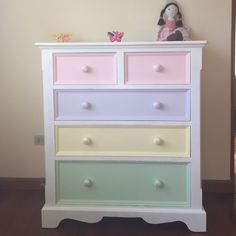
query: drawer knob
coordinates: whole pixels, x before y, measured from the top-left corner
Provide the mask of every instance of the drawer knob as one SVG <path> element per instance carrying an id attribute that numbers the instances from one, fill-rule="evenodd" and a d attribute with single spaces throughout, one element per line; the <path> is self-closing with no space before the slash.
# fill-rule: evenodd
<path id="1" fill-rule="evenodd" d="M 153 66 L 153 70 L 156 72 L 161 72 L 162 70 L 162 66 L 159 64 Z"/>
<path id="2" fill-rule="evenodd" d="M 162 105 L 162 103 L 160 102 L 154 102 L 153 105 L 154 108 L 157 109 L 161 109 Z"/>
<path id="3" fill-rule="evenodd" d="M 82 102 L 82 105 L 81 103 L 82 108 L 87 109 L 89 109 L 91 105 L 89 102 Z"/>
<path id="4" fill-rule="evenodd" d="M 157 188 L 161 188 L 165 185 L 164 184 L 161 180 L 155 180 L 154 182 L 154 186 Z"/>
<path id="5" fill-rule="evenodd" d="M 162 139 L 160 137 L 156 137 L 153 139 L 153 143 L 156 145 L 161 145 L 162 143 Z"/>
<path id="6" fill-rule="evenodd" d="M 91 145 L 92 144 L 92 140 L 88 137 L 86 137 L 82 139 L 82 143 L 85 145 Z"/>
<path id="7" fill-rule="evenodd" d="M 91 187 L 93 185 L 93 181 L 90 179 L 88 178 L 84 180 L 83 185 L 86 187 Z"/>
<path id="8" fill-rule="evenodd" d="M 86 73 L 89 72 L 90 69 L 88 65 L 83 65 L 81 68 L 82 71 Z"/>

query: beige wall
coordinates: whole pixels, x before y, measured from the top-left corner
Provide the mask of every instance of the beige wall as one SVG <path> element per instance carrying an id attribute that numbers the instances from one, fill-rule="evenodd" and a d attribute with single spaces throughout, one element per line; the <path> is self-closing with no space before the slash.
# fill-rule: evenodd
<path id="1" fill-rule="evenodd" d="M 0 30 L 1 34 L 0 47 L 0 102 L 1 114 L 0 123 L 1 127 L 0 132 L 0 177 L 40 177 L 44 175 L 43 147 L 33 146 L 33 134 L 43 134 L 42 84 L 41 80 L 40 51 L 33 44 L 40 41 L 50 41 L 52 32 L 69 32 L 74 34 L 75 40 L 84 41 L 107 41 L 106 32 L 112 30 L 120 30 L 125 32 L 125 41 L 151 41 L 155 40 L 156 23 L 162 6 L 165 0 L 71 0 L 0 0 Z M 192 28 L 193 39 L 208 39 L 208 44 L 204 51 L 203 90 L 203 162 L 203 179 L 229 179 L 230 141 L 230 50 L 231 0 L 179 0 L 186 23 Z"/>

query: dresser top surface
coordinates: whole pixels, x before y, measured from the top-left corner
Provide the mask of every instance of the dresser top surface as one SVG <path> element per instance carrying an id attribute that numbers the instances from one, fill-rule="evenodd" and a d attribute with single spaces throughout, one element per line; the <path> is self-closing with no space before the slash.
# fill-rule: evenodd
<path id="1" fill-rule="evenodd" d="M 200 41 L 163 41 L 159 42 L 155 41 L 149 42 L 113 42 L 115 43 L 109 42 L 41 42 L 35 43 L 36 46 L 42 49 L 69 48 L 73 49 L 74 48 L 98 48 L 96 47 L 103 48 L 123 48 L 141 47 L 145 48 L 146 47 L 151 48 L 149 47 L 158 48 L 167 48 L 165 47 L 172 48 L 176 47 L 179 48 L 200 48 L 204 47 L 207 42 L 207 41 L 202 40 Z"/>

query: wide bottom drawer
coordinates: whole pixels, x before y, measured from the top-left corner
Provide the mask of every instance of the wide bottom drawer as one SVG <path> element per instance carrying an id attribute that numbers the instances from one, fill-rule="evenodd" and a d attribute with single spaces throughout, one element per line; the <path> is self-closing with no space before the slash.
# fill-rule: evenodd
<path id="1" fill-rule="evenodd" d="M 189 206 L 189 168 L 189 164 L 147 163 L 126 163 L 102 162 L 58 161 L 56 167 L 56 178 L 57 200 L 57 204 L 88 204 L 123 205 L 142 205 L 165 206 Z"/>

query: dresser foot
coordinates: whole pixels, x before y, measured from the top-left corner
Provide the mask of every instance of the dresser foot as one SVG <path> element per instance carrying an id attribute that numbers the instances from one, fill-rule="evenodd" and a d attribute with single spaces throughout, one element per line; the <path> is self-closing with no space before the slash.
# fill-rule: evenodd
<path id="1" fill-rule="evenodd" d="M 158 213 L 148 213 L 145 217 L 144 215 L 143 220 L 147 222 L 147 223 L 156 224 L 171 222 L 181 221 L 181 222 L 185 223 L 189 230 L 193 232 L 206 232 L 207 228 L 207 224 L 206 213 L 203 209 L 195 209 L 197 210 L 191 209 L 187 209 L 185 210 L 173 210 L 173 212 L 167 212 L 163 211 Z"/>
<path id="2" fill-rule="evenodd" d="M 203 218 L 205 217 L 201 218 L 201 216 L 197 216 L 199 217 L 194 217 L 191 219 L 185 220 L 184 224 L 185 223 L 186 224 L 190 231 L 195 232 L 206 232 L 207 228 L 206 224 L 206 220 Z"/>
<path id="3" fill-rule="evenodd" d="M 65 219 L 72 219 L 84 222 L 91 223 L 96 223 L 102 220 L 103 217 L 99 214 L 83 211 L 76 211 L 70 210 L 70 211 L 59 209 L 56 207 L 44 206 L 42 209 L 42 228 L 57 228 L 61 221 Z"/>

